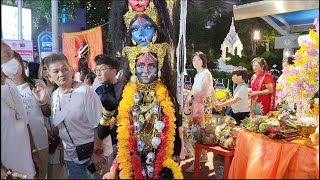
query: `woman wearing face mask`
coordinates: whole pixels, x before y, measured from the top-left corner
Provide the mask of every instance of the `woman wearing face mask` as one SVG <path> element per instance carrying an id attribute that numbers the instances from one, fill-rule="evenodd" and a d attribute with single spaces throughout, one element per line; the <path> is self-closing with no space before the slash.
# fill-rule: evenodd
<path id="1" fill-rule="evenodd" d="M 13 58 L 14 53 L 9 46 L 1 41 L 1 179 L 4 179 L 8 175 L 13 172 L 18 172 L 19 178 L 24 178 L 33 179 L 35 175 L 35 170 L 33 160 L 37 162 L 37 152 L 35 151 L 33 152 L 34 145 L 32 142 L 32 136 L 29 136 L 28 127 L 28 119 L 24 108 L 23 107 L 21 97 L 15 84 L 9 79 L 6 77 L 11 77 L 17 73 L 19 67 L 19 63 Z"/>
<path id="2" fill-rule="evenodd" d="M 23 61 L 21 57 L 18 53 L 14 52 L 14 58 L 19 64 L 17 74 L 11 77 L 11 78 L 16 85 L 22 98 L 23 104 L 27 113 L 27 117 L 28 117 L 32 135 L 34 139 L 34 142 L 39 154 L 42 163 L 42 167 L 39 170 L 38 174 L 38 178 L 43 179 L 47 178 L 47 173 L 48 155 L 49 157 L 48 150 L 48 144 L 47 131 L 44 124 L 45 118 L 51 115 L 51 112 L 49 102 L 49 98 L 45 83 L 41 80 L 36 79 L 32 79 L 26 76 L 23 65 Z"/>

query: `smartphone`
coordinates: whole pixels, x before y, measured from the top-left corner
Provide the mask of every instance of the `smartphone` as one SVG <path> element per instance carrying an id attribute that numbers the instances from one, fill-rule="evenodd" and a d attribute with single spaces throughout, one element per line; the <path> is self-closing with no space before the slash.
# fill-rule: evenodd
<path id="1" fill-rule="evenodd" d="M 87 169 L 91 174 L 91 175 L 95 173 L 97 171 L 94 164 L 92 162 L 87 168 Z M 103 156 L 103 157 L 106 162 L 106 157 Z"/>
<path id="2" fill-rule="evenodd" d="M 87 167 L 87 170 L 92 174 L 94 174 L 96 171 L 95 165 L 92 163 Z"/>

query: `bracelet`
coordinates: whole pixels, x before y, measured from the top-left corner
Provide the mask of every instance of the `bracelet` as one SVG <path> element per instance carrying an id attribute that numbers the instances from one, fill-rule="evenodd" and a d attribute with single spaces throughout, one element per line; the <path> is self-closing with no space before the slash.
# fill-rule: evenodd
<path id="1" fill-rule="evenodd" d="M 107 120 L 102 117 L 100 121 L 100 124 L 103 126 L 109 126 L 111 130 L 116 124 L 116 118 L 114 117 L 110 118 L 112 119 Z"/>
<path id="2" fill-rule="evenodd" d="M 103 126 L 108 126 L 109 125 L 108 121 L 104 118 L 102 117 L 100 120 L 100 124 Z"/>
<path id="3" fill-rule="evenodd" d="M 104 118 L 105 120 L 109 120 L 113 117 L 111 116 L 107 116 L 103 114 L 102 113 L 102 118 Z"/>
<path id="4" fill-rule="evenodd" d="M 260 96 L 260 91 L 258 91 L 258 96 Z"/>
<path id="5" fill-rule="evenodd" d="M 39 102 L 39 105 L 42 106 L 47 104 L 48 102 L 46 100 L 46 102 L 42 104 Z"/>
<path id="6" fill-rule="evenodd" d="M 115 110 L 111 111 L 109 111 L 104 108 L 103 107 L 102 113 L 103 115 L 108 116 L 112 116 L 114 114 Z"/>
<path id="7" fill-rule="evenodd" d="M 110 127 L 109 125 L 110 129 L 110 130 L 115 126 L 117 122 L 116 118 L 112 117 L 110 121 Z"/>

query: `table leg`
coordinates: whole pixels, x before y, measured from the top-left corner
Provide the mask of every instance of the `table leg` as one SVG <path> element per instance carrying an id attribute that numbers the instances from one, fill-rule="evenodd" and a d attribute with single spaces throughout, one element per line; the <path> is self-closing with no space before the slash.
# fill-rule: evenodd
<path id="1" fill-rule="evenodd" d="M 195 155 L 194 164 L 194 168 L 193 179 L 197 179 L 200 178 L 200 149 L 197 145 L 197 143 L 195 143 Z"/>
<path id="2" fill-rule="evenodd" d="M 233 156 L 225 156 L 224 159 L 224 179 L 228 179 L 228 176 L 229 170 Z"/>

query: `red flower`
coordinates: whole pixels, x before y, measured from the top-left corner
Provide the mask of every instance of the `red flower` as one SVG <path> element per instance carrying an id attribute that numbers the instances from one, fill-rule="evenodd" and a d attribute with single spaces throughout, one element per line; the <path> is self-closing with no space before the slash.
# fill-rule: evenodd
<path id="1" fill-rule="evenodd" d="M 134 136 L 129 136 L 129 145 L 130 143 L 129 150 L 130 152 L 134 152 L 136 149 L 136 137 Z"/>
<path id="2" fill-rule="evenodd" d="M 129 136 L 129 140 L 130 142 L 133 141 L 135 142 L 137 138 L 134 136 Z"/>
<path id="3" fill-rule="evenodd" d="M 129 125 L 128 128 L 129 131 L 133 131 L 134 129 L 134 125 Z"/>
<path id="4" fill-rule="evenodd" d="M 165 115 L 163 116 L 161 117 L 163 118 L 161 118 L 164 123 L 167 124 L 168 124 L 169 120 L 169 117 Z"/>
<path id="5" fill-rule="evenodd" d="M 142 168 L 138 155 L 132 155 L 131 158 L 132 164 L 132 168 L 134 172 L 134 178 L 137 179 L 141 179 L 143 178 L 142 173 Z"/>

